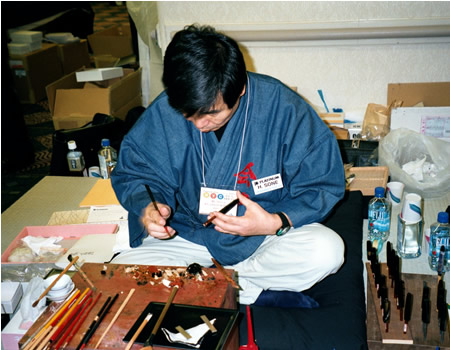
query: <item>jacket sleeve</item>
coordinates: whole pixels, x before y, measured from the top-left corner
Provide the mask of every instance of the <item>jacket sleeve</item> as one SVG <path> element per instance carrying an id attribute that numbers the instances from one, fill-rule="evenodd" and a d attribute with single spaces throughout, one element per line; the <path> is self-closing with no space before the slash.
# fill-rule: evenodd
<path id="1" fill-rule="evenodd" d="M 149 133 L 149 131 L 158 128 L 158 118 L 150 118 L 148 108 L 142 117 L 125 137 L 121 145 L 117 164 L 111 175 L 112 186 L 120 203 L 128 212 L 130 243 L 131 247 L 139 246 L 147 234 L 140 222 L 140 217 L 144 208 L 148 206 L 151 200 L 146 190 L 146 183 L 151 189 L 156 201 L 167 204 L 173 209 L 175 205 L 174 194 L 176 186 L 173 181 L 170 171 L 170 164 L 166 146 L 164 142 L 164 128 L 160 128 L 158 133 Z M 149 152 L 155 149 L 159 152 Z"/>

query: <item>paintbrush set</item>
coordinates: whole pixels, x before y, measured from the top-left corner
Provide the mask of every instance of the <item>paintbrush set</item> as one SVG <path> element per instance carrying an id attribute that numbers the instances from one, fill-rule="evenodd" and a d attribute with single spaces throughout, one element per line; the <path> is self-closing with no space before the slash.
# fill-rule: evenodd
<path id="1" fill-rule="evenodd" d="M 216 261 L 216 267 L 204 268 L 198 264 L 192 264 L 187 267 L 179 267 L 85 263 L 82 267 L 76 264 L 77 273 L 72 277 L 74 288 L 64 300 L 50 303 L 44 312 L 20 341 L 19 346 L 21 350 L 64 349 L 101 349 L 122 343 L 124 349 L 131 349 L 134 343 L 142 344 L 147 350 L 155 346 L 159 348 L 165 344 L 172 348 L 189 344 L 201 345 L 200 349 L 221 349 L 227 341 L 239 313 L 236 309 L 236 288 L 239 288 L 227 271 Z M 66 278 L 65 270 L 58 275 L 52 275 L 52 280 L 59 280 L 60 285 Z M 78 262 L 78 257 L 70 257 L 71 266 Z M 38 300 L 45 297 L 52 289 L 47 288 Z"/>

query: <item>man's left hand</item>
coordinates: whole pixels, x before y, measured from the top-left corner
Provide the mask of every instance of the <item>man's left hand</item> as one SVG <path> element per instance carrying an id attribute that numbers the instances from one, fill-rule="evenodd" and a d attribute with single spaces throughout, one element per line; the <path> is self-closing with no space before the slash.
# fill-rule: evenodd
<path id="1" fill-rule="evenodd" d="M 215 229 L 220 232 L 243 236 L 264 235 L 274 235 L 276 232 L 282 225 L 280 217 L 276 214 L 272 214 L 268 212 L 255 202 L 246 197 L 238 191 L 237 193 L 237 197 L 242 205 L 246 206 L 246 213 L 242 216 L 232 216 L 216 212 L 211 213 L 208 217 L 216 216 L 212 223 L 215 225 Z"/>

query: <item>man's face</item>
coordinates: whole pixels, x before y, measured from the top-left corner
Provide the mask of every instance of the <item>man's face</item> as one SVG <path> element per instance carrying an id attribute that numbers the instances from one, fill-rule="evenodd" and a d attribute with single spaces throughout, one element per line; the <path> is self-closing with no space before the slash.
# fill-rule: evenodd
<path id="1" fill-rule="evenodd" d="M 245 87 L 243 91 L 239 97 L 234 106 L 230 109 L 227 105 L 223 100 L 222 95 L 219 95 L 214 106 L 210 110 L 205 113 L 201 114 L 197 113 L 186 119 L 193 123 L 197 129 L 205 133 L 218 130 L 228 122 L 232 117 L 238 108 L 241 96 L 245 93 Z"/>

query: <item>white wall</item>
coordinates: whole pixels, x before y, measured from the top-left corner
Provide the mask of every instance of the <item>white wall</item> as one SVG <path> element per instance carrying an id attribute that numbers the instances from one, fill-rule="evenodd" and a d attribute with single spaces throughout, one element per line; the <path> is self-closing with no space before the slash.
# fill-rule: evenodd
<path id="1" fill-rule="evenodd" d="M 317 93 L 317 89 L 322 89 L 329 108 L 340 107 L 353 119 L 361 119 L 368 103 L 386 104 L 388 83 L 409 82 L 427 82 L 450 81 L 450 37 L 448 33 L 450 26 L 450 2 L 370 2 L 360 1 L 352 2 L 252 1 L 245 2 L 161 1 L 156 3 L 158 22 L 157 29 L 158 43 L 164 51 L 174 31 L 181 29 L 185 25 L 193 23 L 210 24 L 236 38 L 245 38 L 241 43 L 246 53 L 249 70 L 274 76 L 291 86 L 296 86 L 299 92 L 313 104 L 322 107 L 322 103 Z M 389 29 L 416 28 L 420 31 L 439 26 L 448 31 L 441 37 L 422 38 L 380 37 L 365 39 L 357 37 L 344 40 L 335 40 L 331 37 L 336 30 L 369 30 L 381 31 Z M 249 39 L 253 33 L 260 35 L 303 33 L 309 30 L 330 32 L 330 38 L 326 40 L 291 40 L 265 41 Z M 153 75 L 152 80 L 158 87 L 160 77 Z"/>

